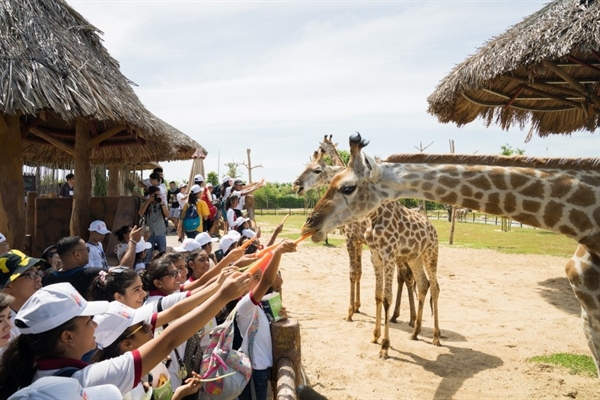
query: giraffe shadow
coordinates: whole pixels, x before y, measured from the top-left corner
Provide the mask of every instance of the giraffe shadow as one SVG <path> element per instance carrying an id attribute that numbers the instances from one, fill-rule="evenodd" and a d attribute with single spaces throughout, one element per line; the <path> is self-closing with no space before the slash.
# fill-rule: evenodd
<path id="1" fill-rule="evenodd" d="M 544 281 L 538 282 L 539 287 L 538 291 L 540 295 L 544 300 L 558 309 L 573 315 L 580 315 L 581 309 L 579 302 L 575 296 L 571 287 L 566 277 L 558 277 L 554 278 L 550 278 Z"/>
<path id="2" fill-rule="evenodd" d="M 467 342 L 466 337 L 459 333 L 448 329 L 441 328 L 440 338 L 442 341 L 442 346 L 444 346 L 444 342 Z M 399 319 L 397 323 L 390 323 L 388 324 L 391 331 L 401 331 L 407 333 L 407 341 L 409 336 L 413 331 L 413 327 L 410 326 L 407 321 Z M 418 341 L 424 341 L 432 345 L 433 332 L 433 328 L 425 325 L 425 319 L 421 328 L 421 332 L 418 337 Z M 362 323 L 368 323 L 375 327 L 375 317 L 361 311 L 361 315 L 366 318 Z M 383 322 L 381 328 L 383 333 Z M 433 318 L 431 323 L 433 324 Z"/>
<path id="3" fill-rule="evenodd" d="M 423 358 L 413 353 L 398 350 L 392 346 L 390 349 L 390 358 L 417 365 L 425 370 L 434 374 L 442 379 L 436 390 L 433 399 L 447 399 L 454 398 L 459 389 L 463 386 L 464 382 L 482 371 L 494 369 L 503 365 L 503 361 L 499 357 L 471 349 L 451 346 L 445 346 L 451 353 L 439 354 L 435 360 L 431 360 Z M 398 356 L 394 355 L 396 352 Z"/>

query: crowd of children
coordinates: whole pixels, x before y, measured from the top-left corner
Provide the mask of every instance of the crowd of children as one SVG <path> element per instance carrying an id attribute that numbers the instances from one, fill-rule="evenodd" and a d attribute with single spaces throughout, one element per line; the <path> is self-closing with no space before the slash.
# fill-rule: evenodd
<path id="1" fill-rule="evenodd" d="M 171 383 L 172 399 L 203 398 L 198 374 L 200 361 L 208 343 L 210 333 L 226 315 L 228 303 L 236 303 L 236 320 L 246 347 L 252 356 L 252 378 L 239 399 L 251 399 L 251 385 L 257 400 L 266 400 L 270 369 L 273 365 L 269 321 L 259 304 L 266 291 L 282 286 L 278 266 L 282 255 L 296 250 L 296 244 L 285 240 L 273 249 L 271 261 L 262 269 L 248 273 L 238 270 L 256 261 L 256 253 L 260 248 L 260 229 L 253 229 L 238 207 L 243 196 L 260 187 L 260 183 L 244 191 L 242 182 L 225 178 L 214 194 L 198 174 L 188 193 L 186 184 L 176 186 L 172 181 L 167 191 L 160 171 L 154 171 L 147 182 L 145 198 L 139 213 L 146 228 L 135 226 L 116 227 L 114 233 L 119 241 L 114 249 L 119 264 L 110 267 L 102 242 L 110 232 L 103 220 L 90 223 L 88 241 L 76 236 L 63 238 L 46 248 L 41 259 L 31 258 L 10 246 L 4 235 L 0 236 L 0 399 L 24 398 L 34 391 L 42 393 L 52 387 L 59 393 L 78 388 L 80 392 L 88 391 L 90 400 L 98 393 L 94 388 L 103 388 L 105 394 L 118 392 L 122 398 L 136 400 L 150 398 L 149 393 L 157 389 L 159 376 Z M 168 220 L 177 228 L 181 244 L 171 249 L 166 244 Z M 193 229 L 183 229 L 183 222 L 190 206 L 198 212 L 200 223 Z M 250 345 L 244 335 L 250 323 L 258 323 L 257 334 Z M 227 228 L 220 237 L 212 232 L 216 220 L 227 219 Z M 272 245 L 281 230 L 280 224 L 267 245 Z"/>

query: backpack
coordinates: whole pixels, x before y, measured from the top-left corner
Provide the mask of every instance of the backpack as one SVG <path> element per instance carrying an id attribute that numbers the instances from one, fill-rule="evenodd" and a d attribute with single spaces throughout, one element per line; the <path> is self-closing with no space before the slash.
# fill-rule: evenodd
<path id="1" fill-rule="evenodd" d="M 188 204 L 188 206 L 184 214 L 183 221 L 183 227 L 184 231 L 195 231 L 199 227 L 200 223 L 200 218 L 197 210 L 195 205 Z"/>
<path id="2" fill-rule="evenodd" d="M 210 335 L 210 339 L 200 365 L 200 373 L 202 381 L 201 390 L 206 398 L 212 400 L 229 400 L 237 398 L 251 379 L 252 371 L 251 357 L 254 340 L 258 327 L 258 307 L 255 307 L 253 319 L 246 334 L 248 341 L 248 355 L 241 348 L 236 350 L 233 344 L 235 319 L 237 311 L 237 306 L 223 323 L 214 328 Z"/>

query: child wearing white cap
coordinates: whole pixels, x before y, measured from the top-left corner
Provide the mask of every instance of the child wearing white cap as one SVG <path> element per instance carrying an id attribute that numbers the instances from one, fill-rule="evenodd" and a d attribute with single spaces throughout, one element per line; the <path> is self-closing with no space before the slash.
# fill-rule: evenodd
<path id="1" fill-rule="evenodd" d="M 105 235 L 111 233 L 107 228 L 105 223 L 99 219 L 91 223 L 88 229 L 90 233 L 88 243 L 87 241 L 89 252 L 89 259 L 88 264 L 83 268 L 96 267 L 100 267 L 105 270 L 108 270 L 109 266 L 103 248 L 102 242 L 104 239 Z"/>
<path id="2" fill-rule="evenodd" d="M 108 302 L 88 302 L 68 283 L 50 285 L 39 290 L 26 302 L 16 316 L 15 322 L 21 331 L 21 335 L 9 345 L 0 363 L 0 398 L 7 398 L 18 390 L 45 376 L 52 376 L 65 367 L 78 369 L 71 375 L 84 387 L 108 384 L 116 385 L 122 395 L 127 393 L 139 384 L 142 375 L 146 374 L 167 356 L 171 350 L 199 330 L 230 300 L 237 298 L 247 291 L 250 281 L 249 276 L 233 272 L 225 281 L 218 291 L 201 305 L 171 324 L 162 334 L 139 347 L 118 357 L 94 364 L 90 364 L 80 361 L 84 354 L 96 348 L 96 342 L 94 338 L 96 324 L 90 316 L 104 313 L 108 308 Z"/>
<path id="3" fill-rule="evenodd" d="M 10 246 L 8 242 L 6 237 L 1 232 L 0 234 L 0 254 L 2 254 L 10 250 Z"/>

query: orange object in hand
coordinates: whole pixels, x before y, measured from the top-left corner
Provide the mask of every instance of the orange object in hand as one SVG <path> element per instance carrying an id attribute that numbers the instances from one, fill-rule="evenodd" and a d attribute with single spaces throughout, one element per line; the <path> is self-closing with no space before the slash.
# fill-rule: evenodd
<path id="1" fill-rule="evenodd" d="M 265 271 L 264 270 L 271 260 L 273 256 L 273 252 L 269 251 L 267 253 L 258 260 L 251 264 L 245 272 L 250 275 L 253 275 L 256 271 L 261 270 Z"/>
<path id="2" fill-rule="evenodd" d="M 314 232 L 311 231 L 311 232 L 306 233 L 299 238 L 294 241 L 295 244 L 297 244 L 311 236 Z"/>

